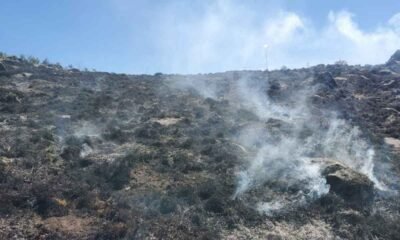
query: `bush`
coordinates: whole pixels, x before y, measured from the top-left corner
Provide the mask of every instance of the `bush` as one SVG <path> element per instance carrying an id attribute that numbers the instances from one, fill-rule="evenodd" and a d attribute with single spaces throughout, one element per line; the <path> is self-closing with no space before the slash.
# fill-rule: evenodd
<path id="1" fill-rule="evenodd" d="M 177 204 L 175 200 L 169 197 L 165 197 L 161 199 L 160 204 L 160 208 L 159 206 L 160 213 L 164 214 L 168 214 L 174 212 L 176 210 Z"/>
<path id="2" fill-rule="evenodd" d="M 48 59 L 47 58 L 43 60 L 42 63 L 42 64 L 47 65 L 51 64 L 50 63 Z"/>
<path id="3" fill-rule="evenodd" d="M 346 66 L 349 64 L 344 60 L 339 60 L 335 62 L 335 65 Z"/>
<path id="4" fill-rule="evenodd" d="M 221 199 L 214 196 L 207 201 L 205 205 L 205 209 L 210 212 L 219 213 L 223 213 L 224 211 L 225 206 L 222 200 Z"/>
<path id="5" fill-rule="evenodd" d="M 82 149 L 82 146 L 83 142 L 78 138 L 74 137 L 70 137 L 66 139 L 65 145 L 66 145 L 62 152 L 60 156 L 64 159 L 67 160 L 71 161 L 72 160 L 79 160 L 80 158 L 80 153 Z"/>
<path id="6" fill-rule="evenodd" d="M 29 63 L 34 64 L 39 64 L 40 62 L 41 61 L 37 58 L 32 56 L 29 56 L 27 60 L 28 60 Z"/>
<path id="7" fill-rule="evenodd" d="M 107 224 L 105 225 L 104 226 L 96 236 L 95 239 L 123 239 L 126 235 L 128 231 L 128 230 L 127 226 L 123 223 L 115 223 L 111 224 Z"/>
<path id="8" fill-rule="evenodd" d="M 2 162 L 0 162 L 0 184 L 3 183 L 5 183 L 7 181 L 7 177 L 8 175 L 6 169 L 6 164 L 5 164 Z"/>
<path id="9" fill-rule="evenodd" d="M 103 133 L 103 137 L 107 140 L 116 141 L 114 142 L 120 143 L 124 143 L 128 141 L 129 141 L 130 137 L 129 136 L 129 132 L 127 132 L 121 129 L 121 127 L 116 124 L 115 125 L 109 124 L 107 127 L 106 131 L 107 132 Z"/>
<path id="10" fill-rule="evenodd" d="M 140 161 L 145 161 L 146 156 L 144 155 L 136 154 L 131 152 L 125 155 L 124 157 L 116 159 L 116 160 L 110 163 L 105 163 L 95 166 L 94 173 L 96 175 L 105 181 L 112 189 L 117 190 L 121 190 L 125 185 L 129 183 L 130 179 L 130 175 L 131 169 L 135 167 L 136 163 Z"/>
<path id="11" fill-rule="evenodd" d="M 43 217 L 64 216 L 68 214 L 68 210 L 66 206 L 67 205 L 60 204 L 54 196 L 54 189 L 49 188 L 49 187 L 46 182 L 46 184 L 42 183 L 35 183 L 32 187 L 32 194 L 35 200 L 33 208 L 36 213 Z"/>
<path id="12" fill-rule="evenodd" d="M 22 54 L 19 56 L 20 60 L 25 61 L 27 60 L 25 56 L 25 55 Z"/>
<path id="13" fill-rule="evenodd" d="M 199 186 L 198 192 L 198 196 L 203 200 L 208 199 L 215 193 L 217 189 L 213 182 L 209 181 L 209 182 L 204 183 Z"/>
<path id="14" fill-rule="evenodd" d="M 178 199 L 182 200 L 186 203 L 190 205 L 196 204 L 197 198 L 195 194 L 195 190 L 192 188 L 194 187 L 186 186 L 178 190 L 177 194 L 176 195 Z"/>
<path id="15" fill-rule="evenodd" d="M 108 180 L 109 184 L 110 183 L 114 190 L 121 190 L 130 180 L 130 168 L 124 164 L 122 163 L 123 164 L 120 163 L 117 168 L 113 170 L 113 174 L 111 176 Z"/>
<path id="16" fill-rule="evenodd" d="M 58 69 L 63 69 L 63 66 L 58 62 L 53 65 Z"/>

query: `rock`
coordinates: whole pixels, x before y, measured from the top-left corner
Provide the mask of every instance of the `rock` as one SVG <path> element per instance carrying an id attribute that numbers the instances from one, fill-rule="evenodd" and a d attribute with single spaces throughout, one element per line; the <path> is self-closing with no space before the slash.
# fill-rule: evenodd
<path id="1" fill-rule="evenodd" d="M 313 84 L 316 85 L 320 85 L 324 88 L 333 89 L 337 87 L 337 84 L 332 76 L 329 72 L 323 72 L 325 73 L 321 73 L 314 77 Z"/>
<path id="2" fill-rule="evenodd" d="M 272 82 L 270 85 L 268 90 L 267 91 L 268 96 L 272 99 L 278 99 L 281 94 L 281 92 L 282 88 L 280 84 L 276 82 Z"/>
<path id="3" fill-rule="evenodd" d="M 387 62 L 386 65 L 397 64 L 399 64 L 400 62 L 400 50 L 397 50 L 390 58 Z"/>
<path id="4" fill-rule="evenodd" d="M 400 140 L 395 138 L 389 137 L 385 137 L 384 140 L 385 144 L 386 144 L 392 147 L 393 150 L 397 152 L 400 152 Z"/>
<path id="5" fill-rule="evenodd" d="M 386 64 L 390 69 L 391 70 L 395 72 L 400 72 L 400 50 L 397 50 L 390 58 L 387 62 Z"/>
<path id="6" fill-rule="evenodd" d="M 326 178 L 327 182 L 330 186 L 330 192 L 336 194 L 341 197 L 350 204 L 354 204 L 361 207 L 368 206 L 373 202 L 374 196 L 374 184 L 368 177 L 363 174 L 359 173 L 352 169 L 338 162 L 333 161 L 329 161 L 326 165 L 321 174 Z"/>
<path id="7" fill-rule="evenodd" d="M 380 70 L 379 71 L 378 73 L 382 75 L 389 75 L 393 74 L 393 70 L 392 72 L 391 70 L 387 68 L 384 68 Z"/>

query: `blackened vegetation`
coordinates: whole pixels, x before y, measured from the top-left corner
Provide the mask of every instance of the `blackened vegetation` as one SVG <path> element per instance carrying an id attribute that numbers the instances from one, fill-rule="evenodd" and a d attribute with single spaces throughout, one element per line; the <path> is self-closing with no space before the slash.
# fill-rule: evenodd
<path id="1" fill-rule="evenodd" d="M 376 145 L 381 162 L 392 167 L 393 174 L 398 176 L 400 170 L 398 152 L 383 143 L 383 137 L 400 138 L 400 102 L 398 98 L 400 75 L 398 62 L 400 58 L 395 54 L 386 65 L 367 67 L 338 65 L 320 66 L 305 69 L 265 72 L 232 72 L 215 74 L 186 76 L 195 81 L 214 80 L 222 87 L 216 98 L 203 97 L 194 90 L 176 88 L 167 83 L 171 79 L 185 78 L 185 76 L 157 74 L 153 76 L 81 72 L 75 69 L 68 70 L 49 64 L 33 64 L 15 57 L 0 57 L 0 238 L 61 239 L 144 239 L 152 236 L 158 239 L 216 239 L 225 237 L 236 231 L 238 239 L 257 238 L 239 234 L 242 229 L 263 229 L 267 220 L 276 228 L 288 224 L 297 228 L 320 221 L 327 225 L 334 236 L 346 239 L 394 239 L 400 235 L 399 219 L 400 203 L 396 196 L 376 191 L 369 180 L 362 176 L 360 182 L 346 181 L 339 169 L 329 169 L 324 173 L 332 189 L 328 195 L 300 206 L 292 206 L 272 216 L 265 216 L 247 202 L 232 197 L 236 188 L 236 169 L 247 158 L 246 152 L 231 139 L 247 123 L 260 121 L 254 113 L 245 109 L 236 109 L 222 96 L 228 92 L 232 82 L 244 76 L 270 82 L 265 92 L 272 101 L 285 101 L 297 89 L 307 84 L 317 89 L 317 94 L 309 99 L 316 109 L 331 109 L 339 112 L 342 116 L 363 129 L 365 135 Z M 291 127 L 278 120 L 271 119 L 262 124 L 267 128 L 280 133 L 275 138 L 284 137 Z M 256 198 L 260 193 L 253 191 L 251 197 Z M 270 183 L 274 187 L 279 188 L 279 183 Z M 306 130 L 300 134 L 308 136 Z"/>

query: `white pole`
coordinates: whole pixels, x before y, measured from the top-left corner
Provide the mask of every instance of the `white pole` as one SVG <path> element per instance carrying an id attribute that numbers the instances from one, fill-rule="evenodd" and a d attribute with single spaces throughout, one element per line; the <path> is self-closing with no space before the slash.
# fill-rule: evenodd
<path id="1" fill-rule="evenodd" d="M 268 44 L 264 44 L 263 48 L 264 48 L 265 57 L 266 65 L 266 71 L 268 71 Z"/>

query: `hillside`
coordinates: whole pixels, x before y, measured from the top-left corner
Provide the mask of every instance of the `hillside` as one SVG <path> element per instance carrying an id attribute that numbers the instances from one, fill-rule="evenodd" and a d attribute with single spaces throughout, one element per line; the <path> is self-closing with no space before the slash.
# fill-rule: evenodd
<path id="1" fill-rule="evenodd" d="M 220 73 L 192 75 L 128 75 L 65 69 L 58 65 L 34 63 L 17 57 L 0 57 L 0 239 L 330 239 L 396 239 L 400 234 L 400 201 L 398 197 L 400 168 L 400 50 L 385 63 L 377 66 L 319 65 L 303 69 L 264 71 L 235 71 Z"/>

